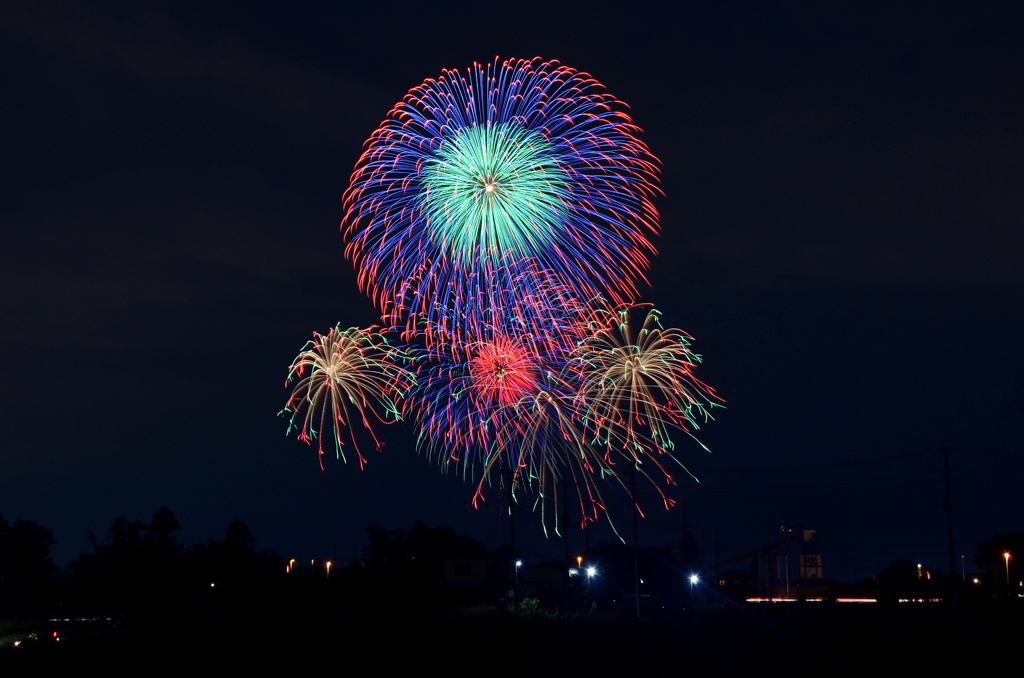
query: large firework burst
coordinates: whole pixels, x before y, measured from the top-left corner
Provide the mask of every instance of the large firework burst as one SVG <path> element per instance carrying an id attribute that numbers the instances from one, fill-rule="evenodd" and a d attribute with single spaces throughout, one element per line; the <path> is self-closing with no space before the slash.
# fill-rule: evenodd
<path id="1" fill-rule="evenodd" d="M 341 228 L 347 241 L 346 254 L 359 269 L 359 283 L 386 314 L 394 314 L 414 325 L 416 315 L 436 322 L 472 292 L 467 286 L 508 287 L 524 265 L 552 271 L 583 300 L 600 292 L 617 301 L 632 301 L 653 249 L 649 237 L 658 231 L 658 215 L 650 199 L 658 190 L 658 165 L 623 106 L 589 75 L 553 62 L 496 60 L 488 65 L 476 64 L 464 74 L 447 70 L 410 91 L 369 139 L 344 196 L 346 214 Z"/>
<path id="2" fill-rule="evenodd" d="M 457 311 L 450 311 L 420 334 L 433 336 L 409 403 L 420 426 L 420 443 L 448 464 L 457 464 L 465 475 L 470 468 L 489 469 L 504 459 L 504 468 L 510 468 L 509 453 L 534 425 L 531 421 L 533 399 L 557 385 L 574 349 L 586 331 L 584 308 L 560 288 L 543 286 L 520 293 L 517 289 L 497 290 L 470 299 Z"/>
<path id="3" fill-rule="evenodd" d="M 670 484 L 673 478 L 662 462 L 666 457 L 679 463 L 672 453 L 675 447 L 670 435 L 672 428 L 691 434 L 699 427 L 698 419 L 709 420 L 709 409 L 720 401 L 712 389 L 697 379 L 693 372 L 701 358 L 690 350 L 690 336 L 680 330 L 661 328 L 659 311 L 645 305 L 621 307 L 615 310 L 600 308 L 594 311 L 591 322 L 592 331 L 582 343 L 577 358 L 583 381 L 578 398 L 578 413 L 595 445 L 605 448 L 609 455 L 618 455 L 630 460 L 641 470 L 644 463 L 653 462 Z M 645 469 L 644 474 L 657 486 L 656 482 Z"/>
<path id="4" fill-rule="evenodd" d="M 604 507 L 599 482 L 615 475 L 600 450 L 588 444 L 585 431 L 574 410 L 582 380 L 572 364 L 578 335 L 570 329 L 563 333 L 538 335 L 513 330 L 504 322 L 484 332 L 476 341 L 444 343 L 445 349 L 431 351 L 431 359 L 421 370 L 412 401 L 419 424 L 421 445 L 436 456 L 445 467 L 453 467 L 477 481 L 474 506 L 483 498 L 485 484 L 490 484 L 494 476 L 502 476 L 516 495 L 519 491 L 536 492 L 536 502 L 543 514 L 549 506 L 557 505 L 561 481 L 571 484 L 578 497 L 583 521 L 595 520 Z"/>
<path id="5" fill-rule="evenodd" d="M 474 505 L 483 497 L 484 486 L 500 474 L 517 496 L 521 491 L 534 495 L 547 531 L 546 510 L 558 504 L 562 490 L 576 495 L 582 522 L 595 521 L 604 511 L 602 492 L 606 480 L 627 489 L 615 467 L 618 457 L 603 445 L 594 445 L 594 431 L 588 431 L 580 406 L 590 373 L 584 356 L 603 358 L 597 351 L 595 313 L 563 288 L 545 284 L 522 293 L 513 290 L 493 291 L 460 310 L 460 321 L 441 322 L 433 329 L 434 341 L 418 373 L 418 382 L 408 402 L 420 430 L 420 445 L 444 465 L 478 481 Z"/>
<path id="6" fill-rule="evenodd" d="M 366 460 L 358 450 L 353 423 L 357 417 L 370 433 L 378 450 L 382 444 L 373 433 L 370 416 L 383 422 L 400 419 L 400 400 L 410 391 L 416 375 L 410 368 L 414 360 L 414 353 L 405 347 L 391 346 L 375 326 L 368 329 L 350 328 L 344 330 L 337 326 L 324 335 L 316 332 L 290 366 L 286 386 L 295 381 L 290 399 L 282 413 L 290 417 L 288 432 L 299 429 L 299 438 L 309 444 L 313 438 L 318 439 L 319 455 L 323 456 L 323 435 L 326 428 L 330 428 L 337 455 L 344 460 L 342 428 L 348 428 L 348 434 L 362 467 Z"/>

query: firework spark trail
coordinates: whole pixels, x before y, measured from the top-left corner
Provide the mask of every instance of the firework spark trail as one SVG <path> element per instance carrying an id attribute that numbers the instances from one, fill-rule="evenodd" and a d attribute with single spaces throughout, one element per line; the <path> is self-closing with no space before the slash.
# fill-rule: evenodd
<path id="1" fill-rule="evenodd" d="M 401 419 L 399 403 L 414 385 L 415 374 L 412 368 L 416 354 L 408 348 L 389 345 L 376 326 L 367 329 L 351 328 L 343 330 L 338 325 L 325 335 L 316 332 L 290 366 L 286 386 L 295 381 L 290 398 L 281 414 L 290 417 L 288 431 L 299 430 L 299 438 L 308 444 L 317 439 L 322 469 L 323 431 L 330 426 L 337 456 L 344 460 L 342 428 L 346 428 L 362 469 L 366 461 L 359 450 L 352 424 L 356 416 L 371 434 L 379 452 L 382 445 L 373 432 L 369 414 L 381 422 Z"/>

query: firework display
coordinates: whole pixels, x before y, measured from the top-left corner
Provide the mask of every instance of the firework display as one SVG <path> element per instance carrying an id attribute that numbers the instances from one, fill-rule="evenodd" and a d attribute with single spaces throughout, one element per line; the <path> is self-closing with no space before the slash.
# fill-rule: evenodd
<path id="1" fill-rule="evenodd" d="M 435 312 L 457 307 L 459 299 L 472 295 L 471 285 L 507 287 L 524 264 L 553 272 L 582 299 L 601 293 L 618 301 L 634 300 L 637 282 L 655 251 L 648 238 L 658 232 L 658 215 L 650 199 L 658 192 L 658 165 L 623 106 L 589 75 L 553 62 L 532 59 L 476 64 L 464 74 L 449 70 L 410 91 L 368 141 L 344 195 L 346 254 L 359 270 L 359 283 L 384 312 L 406 318 L 423 314 L 436 321 Z"/>
<path id="2" fill-rule="evenodd" d="M 699 427 L 695 415 L 706 421 L 711 417 L 707 409 L 713 405 L 714 390 L 696 379 L 693 372 L 701 358 L 690 350 L 690 336 L 678 329 L 663 329 L 660 324 L 660 312 L 650 307 L 637 306 L 597 312 L 578 357 L 585 377 L 580 393 L 581 414 L 599 445 L 623 447 L 628 454 L 632 450 L 668 452 L 675 448 L 670 436 L 671 428 L 689 433 Z"/>
<path id="3" fill-rule="evenodd" d="M 342 330 L 339 326 L 322 335 L 316 332 L 290 366 L 286 386 L 294 382 L 292 393 L 283 413 L 290 417 L 289 430 L 299 429 L 299 439 L 309 443 L 316 438 L 322 458 L 324 432 L 330 428 L 337 455 L 344 460 L 342 428 L 349 428 L 348 436 L 362 466 L 366 460 L 359 451 L 352 425 L 355 417 L 372 433 L 370 416 L 380 421 L 400 419 L 399 401 L 406 396 L 414 381 L 414 373 L 406 367 L 414 362 L 414 354 L 406 348 L 389 346 L 386 339 L 374 327 L 367 330 L 352 328 Z M 380 442 L 373 436 L 376 447 L 380 450 Z"/>
<path id="4" fill-rule="evenodd" d="M 589 75 L 552 61 L 497 60 L 459 72 L 447 70 L 410 91 L 367 141 L 344 196 L 345 255 L 356 266 L 360 288 L 371 296 L 387 329 L 333 329 L 309 342 L 289 369 L 293 392 L 284 413 L 303 441 L 320 443 L 329 428 L 339 457 L 349 441 L 359 457 L 355 428 L 361 423 L 379 448 L 372 421 L 413 420 L 420 450 L 477 485 L 474 507 L 496 475 L 506 479 L 514 495 L 531 494 L 543 516 L 565 491 L 575 495 L 583 525 L 606 513 L 602 490 L 609 482 L 637 501 L 624 479 L 632 472 L 649 480 L 671 507 L 663 486 L 674 483 L 672 466 L 685 467 L 676 456 L 673 431 L 692 436 L 721 400 L 693 374 L 699 361 L 685 332 L 661 327 L 658 311 L 637 302 L 637 288 L 655 250 L 649 239 L 659 232 L 658 215 L 651 201 L 659 192 L 659 167 L 621 103 Z"/>
<path id="5" fill-rule="evenodd" d="M 508 452 L 530 427 L 531 404 L 535 397 L 557 385 L 574 349 L 588 328 L 582 321 L 584 308 L 565 296 L 556 288 L 542 287 L 535 290 L 496 290 L 475 302 L 492 301 L 492 306 L 470 304 L 424 331 L 434 336 L 410 399 L 420 430 L 420 444 L 430 450 L 444 450 L 445 465 L 459 464 L 465 474 L 467 466 L 488 458 L 492 462 Z"/>
<path id="6" fill-rule="evenodd" d="M 716 403 L 715 391 L 697 379 L 693 373 L 701 358 L 690 350 L 690 337 L 682 330 L 661 328 L 659 311 L 645 305 L 615 309 L 599 308 L 593 312 L 590 329 L 576 356 L 582 376 L 577 413 L 594 445 L 606 449 L 609 461 L 613 455 L 629 460 L 658 488 L 658 484 L 643 466 L 652 462 L 667 484 L 673 483 L 672 473 L 663 462 L 670 460 L 689 472 L 673 455 L 672 429 L 679 430 L 691 435 L 699 428 L 698 418 L 707 421 L 711 418 L 709 411 Z M 667 506 L 672 502 L 662 493 Z"/>

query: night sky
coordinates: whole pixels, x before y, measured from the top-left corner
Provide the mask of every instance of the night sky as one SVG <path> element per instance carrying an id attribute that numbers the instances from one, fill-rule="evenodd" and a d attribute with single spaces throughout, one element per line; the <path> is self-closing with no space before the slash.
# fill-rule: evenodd
<path id="1" fill-rule="evenodd" d="M 717 540 L 723 560 L 775 539 L 782 518 L 819 532 L 825 577 L 865 577 L 900 557 L 947 568 L 942 445 L 951 448 L 956 548 L 971 569 L 977 540 L 1024 527 L 1022 418 L 1024 373 L 1024 66 L 1018 42 L 1024 11 L 1018 3 L 886 3 L 876 8 L 763 2 L 655 7 L 641 2 L 418 4 L 135 2 L 41 2 L 0 4 L 0 361 L 0 511 L 8 521 L 29 518 L 54 529 L 58 565 L 87 550 L 86 529 L 101 537 L 117 515 L 147 521 L 161 505 L 176 512 L 185 544 L 220 536 L 233 517 L 248 522 L 261 547 L 278 547 L 287 557 L 347 557 L 363 545 L 365 527 L 449 526 L 494 548 L 508 540 L 496 487 L 479 511 L 469 506 L 474 487 L 417 452 L 412 424 L 384 427 L 385 452 L 371 452 L 366 470 L 334 460 L 284 434 L 287 366 L 314 330 L 379 322 L 343 254 L 341 197 L 364 142 L 406 91 L 447 68 L 465 69 L 475 61 L 541 56 L 590 73 L 626 104 L 663 167 L 659 250 L 640 296 L 662 310 L 665 325 L 687 330 L 704 361 L 697 374 L 728 402 L 699 433 L 712 455 L 680 435 L 679 456 L 702 482 L 679 475 L 668 512 L 644 489 L 640 543 L 657 546 L 682 539 L 684 512 L 712 563 Z M 539 560 L 562 554 L 562 540 L 544 537 L 528 503 L 518 513 L 518 536 L 526 557 Z M 618 495 L 609 505 L 625 537 L 632 538 L 628 499 Z M 582 532 L 572 529 L 572 551 L 583 547 Z M 591 543 L 612 534 L 599 526 Z"/>

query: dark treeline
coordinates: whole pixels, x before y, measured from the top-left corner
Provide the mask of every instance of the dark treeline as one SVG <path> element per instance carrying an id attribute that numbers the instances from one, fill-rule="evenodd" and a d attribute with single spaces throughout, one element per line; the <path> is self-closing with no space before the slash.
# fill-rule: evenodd
<path id="1" fill-rule="evenodd" d="M 221 537 L 185 547 L 179 540 L 180 526 L 172 511 L 161 508 L 146 522 L 118 517 L 102 538 L 89 534 L 90 548 L 62 570 L 51 561 L 52 530 L 26 519 L 9 524 L 0 516 L 0 622 L 20 619 L 25 639 L 34 634 L 38 641 L 0 648 L 0 668 L 77 668 L 90 663 L 123 668 L 174 666 L 186 669 L 215 657 L 236 667 L 265 669 L 268 661 L 298 661 L 302 667 L 335 667 L 353 657 L 368 657 L 363 666 L 408 671 L 443 665 L 449 675 L 475 673 L 485 666 L 500 666 L 502 675 L 531 670 L 531 675 L 643 675 L 682 670 L 719 675 L 789 675 L 798 670 L 861 666 L 866 670 L 882 661 L 894 667 L 942 669 L 950 650 L 980 666 L 1010 645 L 1024 627 L 1020 604 L 1001 581 L 1014 583 L 1020 569 L 1004 553 L 1024 553 L 1024 533 L 998 535 L 977 545 L 978 571 L 996 584 L 966 603 L 959 621 L 944 606 L 738 605 L 711 582 L 692 589 L 685 575 L 707 569 L 693 540 L 635 551 L 621 544 L 599 543 L 584 558 L 600 565 L 600 575 L 565 577 L 564 563 L 525 563 L 519 572 L 520 599 L 528 602 L 518 611 L 508 608 L 514 598 L 515 560 L 507 549 L 489 553 L 474 539 L 418 523 L 405 530 L 369 526 L 361 557 L 342 565 L 289 561 L 274 550 L 261 550 L 245 522 L 231 520 Z M 862 583 L 881 597 L 945 595 L 949 578 L 899 561 Z M 640 581 L 643 620 L 636 621 L 635 587 Z M 64 642 L 44 644 L 51 634 L 59 634 Z"/>
<path id="2" fill-rule="evenodd" d="M 10 526 L 0 515 L 0 618 L 64 617 L 89 615 L 125 616 L 139 621 L 196 605 L 208 604 L 214 587 L 221 598 L 231 596 L 233 591 L 258 586 L 273 579 L 284 568 L 277 552 L 255 550 L 255 538 L 241 520 L 230 521 L 221 540 L 212 539 L 186 548 L 177 540 L 181 527 L 171 510 L 161 507 L 148 523 L 120 516 L 109 525 L 104 541 L 87 532 L 92 550 L 71 561 L 63 572 L 55 566 L 49 552 L 55 542 L 51 529 L 23 519 Z"/>
<path id="3" fill-rule="evenodd" d="M 361 558 L 344 563 L 289 561 L 275 549 L 260 549 L 248 526 L 237 518 L 228 524 L 222 537 L 184 547 L 179 538 L 181 526 L 171 509 L 159 508 L 147 523 L 121 516 L 111 522 L 103 539 L 88 531 L 90 549 L 61 569 L 54 564 L 49 551 L 56 542 L 50 529 L 26 519 L 9 525 L 0 515 L 0 620 L 103 616 L 120 619 L 134 626 L 162 625 L 194 616 L 249 619 L 270 615 L 316 616 L 323 610 L 336 610 L 339 600 L 344 610 L 363 609 L 365 614 L 392 609 L 431 610 L 498 600 L 506 583 L 496 574 L 507 569 L 508 553 L 489 553 L 479 542 L 447 528 L 431 528 L 419 521 L 407 530 L 368 526 Z M 475 576 L 461 578 L 448 571 L 454 558 L 470 565 Z"/>
<path id="4" fill-rule="evenodd" d="M 254 547 L 256 541 L 246 524 L 237 519 L 230 522 L 222 539 L 197 543 L 185 550 L 176 537 L 181 527 L 170 509 L 162 508 L 155 512 L 150 522 L 130 521 L 122 516 L 113 521 L 107 531 L 106 539 L 101 542 L 92 534 L 87 534 L 93 550 L 68 564 L 66 576 L 62 582 L 62 605 L 65 615 L 124 615 L 136 623 L 147 623 L 163 617 L 172 617 L 192 611 L 213 609 L 226 604 L 237 606 L 280 576 L 282 558 L 274 551 L 257 551 Z"/>
<path id="5" fill-rule="evenodd" d="M 323 601 L 342 601 L 342 608 L 372 615 L 384 610 L 407 610 L 431 613 L 476 605 L 502 606 L 515 598 L 517 584 L 521 598 L 536 598 L 545 609 L 562 613 L 589 607 L 593 600 L 600 600 L 604 609 L 634 598 L 638 587 L 647 606 L 676 612 L 694 601 L 688 576 L 703 571 L 705 580 L 713 573 L 689 532 L 680 542 L 645 548 L 634 554 L 632 547 L 616 543 L 599 543 L 586 554 L 587 564 L 599 562 L 601 573 L 592 583 L 582 571 L 571 579 L 563 562 L 527 563 L 518 573 L 507 547 L 491 553 L 475 540 L 445 527 L 431 528 L 420 521 L 407 529 L 388 529 L 370 524 L 361 557 L 346 563 L 290 562 L 274 549 L 257 549 L 257 540 L 245 523 L 236 519 L 227 524 L 223 536 L 186 547 L 178 540 L 181 527 L 172 510 L 159 508 L 148 523 L 120 516 L 111 522 L 103 539 L 87 532 L 91 548 L 61 570 L 53 562 L 49 549 L 56 543 L 51 529 L 25 518 L 10 524 L 0 514 L 0 619 L 89 616 L 121 617 L 139 625 L 198 613 L 249 614 L 251 610 L 307 614 L 312 609 L 337 609 Z M 1024 554 L 1024 532 L 996 535 L 978 544 L 974 563 L 986 586 L 964 582 L 963 591 L 969 600 L 1004 596 L 1017 591 L 1020 570 L 1015 555 L 1009 561 L 1004 554 Z M 898 561 L 839 595 L 856 594 L 883 599 L 941 597 L 949 592 L 949 574 L 930 572 L 909 561 Z M 732 598 L 739 599 L 757 592 L 734 587 Z"/>

